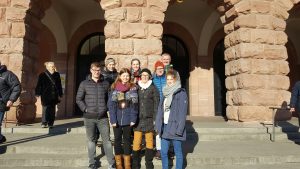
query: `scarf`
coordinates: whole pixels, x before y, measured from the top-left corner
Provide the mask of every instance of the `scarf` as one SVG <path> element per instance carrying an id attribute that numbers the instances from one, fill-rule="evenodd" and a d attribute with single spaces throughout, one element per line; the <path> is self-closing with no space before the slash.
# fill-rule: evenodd
<path id="1" fill-rule="evenodd" d="M 138 81 L 138 84 L 141 88 L 143 90 L 147 89 L 152 83 L 152 80 L 150 80 L 145 83 L 140 82 L 142 81 Z"/>
<path id="2" fill-rule="evenodd" d="M 126 84 L 120 83 L 122 82 L 117 82 L 116 85 L 115 89 L 118 91 L 122 92 L 126 93 L 125 92 L 129 91 L 130 87 Z"/>
<path id="3" fill-rule="evenodd" d="M 169 111 L 170 109 L 170 108 L 172 101 L 174 92 L 178 89 L 181 88 L 181 84 L 179 80 L 175 80 L 177 81 L 171 86 L 166 85 L 163 89 L 163 95 L 166 100 L 165 109 L 164 111 Z"/>

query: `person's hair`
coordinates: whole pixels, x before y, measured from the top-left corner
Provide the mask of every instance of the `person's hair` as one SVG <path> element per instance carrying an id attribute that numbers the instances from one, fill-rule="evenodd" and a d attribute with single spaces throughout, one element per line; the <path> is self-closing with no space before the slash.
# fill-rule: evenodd
<path id="1" fill-rule="evenodd" d="M 141 65 L 141 63 L 139 59 L 135 58 L 131 60 L 131 66 L 134 61 L 138 61 L 139 65 Z"/>
<path id="2" fill-rule="evenodd" d="M 173 70 L 169 70 L 166 74 L 166 78 L 169 76 L 173 76 L 174 80 L 177 80 L 177 74 L 176 76 L 177 72 Z"/>
<path id="3" fill-rule="evenodd" d="M 99 62 L 92 62 L 90 66 L 90 68 L 97 67 L 97 68 L 101 68 L 103 65 Z"/>
<path id="4" fill-rule="evenodd" d="M 48 62 L 44 62 L 44 66 L 46 67 L 50 64 L 56 65 L 53 63 L 55 62 L 49 61 Z"/>
<path id="5" fill-rule="evenodd" d="M 171 55 L 168 53 L 164 53 L 160 56 L 162 57 L 165 56 L 169 56 L 170 60 L 171 59 Z"/>
<path id="6" fill-rule="evenodd" d="M 126 68 L 122 68 L 119 73 L 118 76 L 115 81 L 111 86 L 111 89 L 115 89 L 117 83 L 120 82 L 120 83 L 122 82 L 120 76 L 124 73 L 128 73 L 129 75 L 129 82 L 128 80 L 127 86 L 129 86 L 131 88 L 135 86 L 135 84 L 131 82 L 131 75 L 130 70 Z"/>

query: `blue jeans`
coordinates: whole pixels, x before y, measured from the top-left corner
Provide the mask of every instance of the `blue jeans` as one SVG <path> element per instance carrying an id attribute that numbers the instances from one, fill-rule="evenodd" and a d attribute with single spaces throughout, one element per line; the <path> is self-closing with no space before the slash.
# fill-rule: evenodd
<path id="1" fill-rule="evenodd" d="M 1 140 L 3 136 L 1 132 L 2 124 L 3 119 L 5 114 L 5 112 L 1 112 L 0 110 L 0 138 Z"/>
<path id="2" fill-rule="evenodd" d="M 89 165 L 95 165 L 96 161 L 95 159 L 96 155 L 96 147 L 97 137 L 96 128 L 97 128 L 100 134 L 103 141 L 103 146 L 109 165 L 111 165 L 115 163 L 114 158 L 112 146 L 110 139 L 110 131 L 108 118 L 99 119 L 90 119 L 84 118 L 84 123 L 86 130 L 86 134 L 88 142 L 88 149 Z"/>
<path id="3" fill-rule="evenodd" d="M 174 150 L 176 159 L 176 169 L 182 169 L 183 167 L 183 158 L 182 145 L 182 141 L 177 140 L 169 139 L 162 138 L 161 141 L 161 150 L 162 168 L 164 169 L 168 169 L 169 164 L 168 163 L 168 152 L 171 141 L 173 145 L 174 146 Z"/>

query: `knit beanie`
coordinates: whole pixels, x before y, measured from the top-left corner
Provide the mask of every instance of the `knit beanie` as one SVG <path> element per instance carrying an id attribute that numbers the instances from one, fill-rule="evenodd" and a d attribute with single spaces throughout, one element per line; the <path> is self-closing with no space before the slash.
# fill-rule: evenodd
<path id="1" fill-rule="evenodd" d="M 105 65 L 107 65 L 112 62 L 115 64 L 115 62 L 116 64 L 115 59 L 111 58 L 109 58 L 105 60 Z"/>
<path id="2" fill-rule="evenodd" d="M 144 72 L 145 72 L 149 75 L 150 79 L 152 75 L 151 76 L 151 71 L 149 69 L 145 68 L 141 70 L 140 75 Z"/>
<path id="3" fill-rule="evenodd" d="M 157 67 L 159 67 L 159 66 L 163 68 L 164 68 L 164 64 L 160 61 L 157 61 L 154 66 L 156 71 Z"/>

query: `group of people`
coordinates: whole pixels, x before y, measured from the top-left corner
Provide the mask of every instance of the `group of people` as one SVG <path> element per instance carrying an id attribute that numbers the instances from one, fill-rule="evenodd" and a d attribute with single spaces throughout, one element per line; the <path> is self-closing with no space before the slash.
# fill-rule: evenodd
<path id="1" fill-rule="evenodd" d="M 98 61 L 91 64 L 90 69 L 91 74 L 85 80 L 80 83 L 76 97 L 76 102 L 83 113 L 84 121 L 88 143 L 89 168 L 97 168 L 95 159 L 98 134 L 101 136 L 106 157 L 109 164 L 109 168 L 126 169 L 137 169 L 141 168 L 141 152 L 142 138 L 145 137 L 145 165 L 147 169 L 154 169 L 153 161 L 155 145 L 158 151 L 161 155 L 163 169 L 167 169 L 169 165 L 168 154 L 170 143 L 173 143 L 176 160 L 176 169 L 183 168 L 183 160 L 182 143 L 186 138 L 185 123 L 188 105 L 187 95 L 185 89 L 181 88 L 179 73 L 170 66 L 171 58 L 170 54 L 163 54 L 160 60 L 155 63 L 153 74 L 148 68 L 141 69 L 141 64 L 139 59 L 132 59 L 130 68 L 122 68 L 117 72 L 115 68 L 115 60 L 111 58 L 106 59 L 104 68 Z M 109 123 L 113 127 L 114 139 L 114 156 L 110 139 Z M 133 143 L 132 140 L 132 130 L 133 132 Z"/>
<path id="2" fill-rule="evenodd" d="M 154 149 L 157 149 L 157 154 L 161 156 L 162 164 L 162 169 L 168 169 L 169 162 L 168 152 L 171 143 L 174 149 L 176 160 L 176 169 L 183 168 L 183 160 L 182 143 L 186 138 L 185 123 L 188 106 L 188 100 L 186 92 L 181 86 L 179 73 L 171 66 L 171 56 L 165 52 L 155 64 L 153 73 L 147 68 L 141 69 L 141 64 L 139 59 L 132 59 L 130 68 L 121 68 L 118 72 L 115 68 L 116 61 L 112 58 L 105 59 L 105 65 L 95 62 L 90 65 L 90 73 L 85 80 L 81 82 L 76 95 L 76 102 L 83 113 L 83 118 L 86 131 L 89 163 L 89 168 L 93 169 L 97 168 L 95 159 L 96 155 L 96 144 L 100 134 L 103 141 L 103 145 L 106 157 L 109 164 L 109 169 L 117 168 L 118 169 L 137 169 L 141 168 L 141 152 L 142 138 L 145 137 L 145 165 L 147 169 L 154 169 L 153 160 L 155 154 Z M 36 96 L 41 98 L 43 108 L 41 126 L 52 128 L 55 120 L 55 107 L 60 101 L 63 94 L 60 76 L 55 67 L 54 62 L 45 62 L 46 70 L 39 75 L 35 91 Z M 21 91 L 21 86 L 17 76 L 4 65 L 0 63 L 0 144 L 7 140 L 1 133 L 1 127 L 5 112 L 10 108 L 20 95 Z M 292 95 L 290 103 L 291 108 L 290 111 L 294 112 L 299 105 L 300 91 L 300 82 L 297 82 L 292 91 Z M 112 144 L 110 138 L 110 124 L 113 128 L 114 138 L 114 154 Z M 133 142 L 131 141 L 133 132 Z"/>

